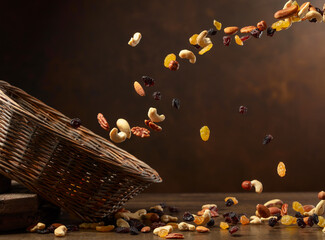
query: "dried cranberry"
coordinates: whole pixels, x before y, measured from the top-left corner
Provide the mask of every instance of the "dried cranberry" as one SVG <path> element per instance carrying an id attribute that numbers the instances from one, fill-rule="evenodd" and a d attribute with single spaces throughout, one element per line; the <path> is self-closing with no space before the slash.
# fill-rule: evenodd
<path id="1" fill-rule="evenodd" d="M 80 119 L 78 118 L 73 118 L 72 120 L 71 118 L 70 124 L 72 127 L 76 129 L 80 127 L 82 123 Z"/>
<path id="2" fill-rule="evenodd" d="M 278 222 L 277 218 L 270 218 L 268 222 L 268 225 L 272 227 L 274 227 L 277 223 Z"/>
<path id="3" fill-rule="evenodd" d="M 154 79 L 148 76 L 142 76 L 142 80 L 143 80 L 146 87 L 149 87 L 154 85 Z"/>
<path id="4" fill-rule="evenodd" d="M 229 229 L 229 233 L 232 234 L 238 231 L 239 229 L 239 227 L 235 226 L 234 226 Z"/>
<path id="5" fill-rule="evenodd" d="M 211 28 L 208 30 L 208 36 L 211 36 L 216 35 L 217 31 L 215 29 Z"/>
<path id="6" fill-rule="evenodd" d="M 254 37 L 257 38 L 261 38 L 263 31 L 261 31 L 257 28 L 253 30 L 249 33 Z"/>
<path id="7" fill-rule="evenodd" d="M 126 227 L 117 227 L 115 230 L 116 233 L 129 233 L 130 232 L 130 228 Z"/>
<path id="8" fill-rule="evenodd" d="M 267 36 L 268 36 L 272 37 L 276 31 L 277 30 L 271 27 L 268 27 L 267 30 Z"/>
<path id="9" fill-rule="evenodd" d="M 186 221 L 194 221 L 194 216 L 189 212 L 185 212 L 183 216 L 183 220 Z"/>
<path id="10" fill-rule="evenodd" d="M 172 107 L 173 107 L 179 110 L 180 108 L 180 100 L 175 98 L 173 99 L 172 100 Z"/>
<path id="11" fill-rule="evenodd" d="M 248 108 L 244 106 L 240 106 L 239 109 L 239 113 L 240 113 L 242 114 L 247 113 L 248 109 Z"/>
<path id="12" fill-rule="evenodd" d="M 153 93 L 153 98 L 156 100 L 161 100 L 161 93 L 158 91 Z"/>
<path id="13" fill-rule="evenodd" d="M 242 42 L 244 42 L 250 39 L 252 37 L 250 35 L 247 35 L 243 36 L 240 38 Z"/>
<path id="14" fill-rule="evenodd" d="M 232 219 L 228 216 L 227 217 L 226 216 L 224 220 L 226 221 L 224 222 L 231 223 L 232 223 Z"/>
<path id="15" fill-rule="evenodd" d="M 267 135 L 266 135 L 263 141 L 264 146 L 265 145 L 271 142 L 272 139 L 273 141 L 273 136 L 269 134 Z"/>
<path id="16" fill-rule="evenodd" d="M 223 36 L 223 43 L 225 46 L 229 46 L 231 41 L 231 37 L 229 36 Z"/>

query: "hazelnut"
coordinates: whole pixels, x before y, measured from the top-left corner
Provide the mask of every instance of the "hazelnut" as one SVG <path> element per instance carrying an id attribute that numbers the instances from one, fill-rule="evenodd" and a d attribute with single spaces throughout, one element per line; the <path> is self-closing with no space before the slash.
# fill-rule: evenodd
<path id="1" fill-rule="evenodd" d="M 318 198 L 321 200 L 325 200 L 325 192 L 323 191 L 322 191 L 318 193 Z"/>
<path id="2" fill-rule="evenodd" d="M 169 68 L 171 71 L 175 71 L 178 70 L 180 65 L 179 64 L 177 61 L 173 60 L 172 61 L 171 60 L 169 64 Z"/>

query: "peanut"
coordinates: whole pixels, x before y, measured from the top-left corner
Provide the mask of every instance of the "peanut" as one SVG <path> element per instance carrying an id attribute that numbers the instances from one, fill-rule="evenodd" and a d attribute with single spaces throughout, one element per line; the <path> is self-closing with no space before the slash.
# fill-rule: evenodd
<path id="1" fill-rule="evenodd" d="M 121 227 L 130 228 L 130 226 L 128 222 L 121 218 L 119 218 L 118 220 L 117 218 L 116 225 L 117 227 Z"/>
<path id="2" fill-rule="evenodd" d="M 263 186 L 261 182 L 257 180 L 252 180 L 251 182 L 252 186 L 256 187 L 255 188 L 255 192 L 260 193 L 262 193 L 263 189 Z"/>
<path id="3" fill-rule="evenodd" d="M 194 64 L 196 61 L 196 57 L 193 52 L 186 49 L 182 50 L 179 53 L 179 57 L 184 59 L 188 59 L 190 63 Z"/>
<path id="4" fill-rule="evenodd" d="M 191 224 L 189 224 L 185 222 L 182 222 L 178 224 L 178 229 L 181 231 L 193 231 L 195 230 L 195 226 Z"/>
<path id="5" fill-rule="evenodd" d="M 163 115 L 158 115 L 157 113 L 157 109 L 152 107 L 150 108 L 149 108 L 148 112 L 148 116 L 152 122 L 161 122 L 165 120 L 165 116 L 162 114 Z"/>
<path id="6" fill-rule="evenodd" d="M 66 235 L 67 231 L 67 230 L 66 226 L 62 225 L 60 226 L 54 230 L 54 235 L 57 237 L 64 237 Z"/>
<path id="7" fill-rule="evenodd" d="M 132 36 L 128 43 L 130 46 L 134 47 L 138 45 L 142 37 L 141 33 L 138 32 L 134 33 L 133 38 Z"/>
<path id="8" fill-rule="evenodd" d="M 164 215 L 162 216 L 161 217 L 161 221 L 166 223 L 171 222 L 176 222 L 179 220 L 177 219 L 179 218 L 168 215 Z"/>

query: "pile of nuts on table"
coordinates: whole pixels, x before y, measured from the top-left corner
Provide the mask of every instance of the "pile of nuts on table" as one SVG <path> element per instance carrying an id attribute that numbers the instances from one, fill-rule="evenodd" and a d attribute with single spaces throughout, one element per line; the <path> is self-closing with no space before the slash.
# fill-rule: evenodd
<path id="1" fill-rule="evenodd" d="M 230 234 L 234 234 L 240 230 L 240 225 L 257 224 L 267 223 L 271 227 L 281 224 L 286 225 L 291 225 L 295 224 L 301 228 L 317 226 L 321 227 L 325 233 L 325 218 L 323 217 L 325 209 L 325 192 L 321 191 L 318 195 L 320 201 L 316 206 L 312 205 L 303 205 L 295 200 L 292 204 L 292 208 L 295 212 L 294 216 L 288 215 L 289 204 L 279 199 L 272 199 L 263 204 L 257 204 L 255 215 L 249 217 L 243 213 L 238 213 L 231 211 L 221 214 L 218 213 L 218 208 L 216 204 L 204 204 L 196 214 L 185 212 L 181 219 L 173 215 L 180 211 L 175 207 L 161 203 L 148 209 L 141 209 L 135 212 L 131 212 L 123 208 L 116 212 L 114 216 L 106 217 L 102 222 L 94 223 L 83 223 L 78 226 L 74 225 L 63 225 L 59 223 L 54 223 L 47 227 L 42 223 L 38 223 L 28 228 L 27 231 L 43 234 L 54 232 L 55 236 L 60 237 L 65 236 L 67 232 L 74 231 L 79 231 L 79 229 L 89 229 L 101 232 L 130 233 L 128 234 L 137 235 L 141 233 L 152 233 L 162 238 L 171 239 L 183 239 L 184 235 L 180 232 L 189 231 L 201 233 L 208 233 L 211 231 L 221 231 L 228 230 Z M 224 199 L 226 208 L 240 203 L 235 197 L 228 197 Z M 247 181 L 242 184 L 247 191 Z M 217 224 L 217 217 L 224 218 Z M 256 192 L 261 193 L 259 188 Z"/>

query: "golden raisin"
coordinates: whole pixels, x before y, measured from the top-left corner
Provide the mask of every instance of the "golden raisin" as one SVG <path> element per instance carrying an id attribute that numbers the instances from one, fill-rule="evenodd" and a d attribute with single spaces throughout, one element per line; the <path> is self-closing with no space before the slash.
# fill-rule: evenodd
<path id="1" fill-rule="evenodd" d="M 197 40 L 198 34 L 193 34 L 195 35 L 192 35 L 189 39 L 190 44 L 192 45 L 196 45 L 197 44 Z"/>
<path id="2" fill-rule="evenodd" d="M 300 203 L 296 201 L 294 201 L 292 205 L 293 210 L 297 211 L 295 212 L 301 212 L 299 213 L 304 214 L 304 209 L 301 203 Z"/>
<path id="3" fill-rule="evenodd" d="M 238 45 L 243 46 L 243 42 L 237 34 L 235 37 L 235 41 L 237 44 Z"/>
<path id="4" fill-rule="evenodd" d="M 166 237 L 168 235 L 169 231 L 166 229 L 162 229 L 158 232 L 158 236 L 162 238 Z"/>
<path id="5" fill-rule="evenodd" d="M 211 44 L 210 44 L 206 46 L 202 49 L 199 51 L 199 55 L 202 55 L 210 50 L 213 46 L 212 42 Z"/>
<path id="6" fill-rule="evenodd" d="M 175 61 L 176 59 L 176 55 L 172 53 L 170 54 L 169 54 L 165 57 L 164 62 L 164 66 L 167 68 L 169 68 L 169 65 L 171 61 Z"/>
<path id="7" fill-rule="evenodd" d="M 210 131 L 208 127 L 207 126 L 203 126 L 200 130 L 200 134 L 203 141 L 208 141 L 210 135 Z"/>
<path id="8" fill-rule="evenodd" d="M 213 23 L 217 30 L 220 31 L 222 27 L 222 24 L 219 22 L 215 20 L 214 19 Z"/>
<path id="9" fill-rule="evenodd" d="M 220 222 L 220 228 L 225 230 L 225 229 L 229 228 L 229 227 L 228 223 L 224 222 Z"/>
<path id="10" fill-rule="evenodd" d="M 286 174 L 286 168 L 284 163 L 283 162 L 279 162 L 278 166 L 277 167 L 277 172 L 280 177 L 284 177 Z"/>

